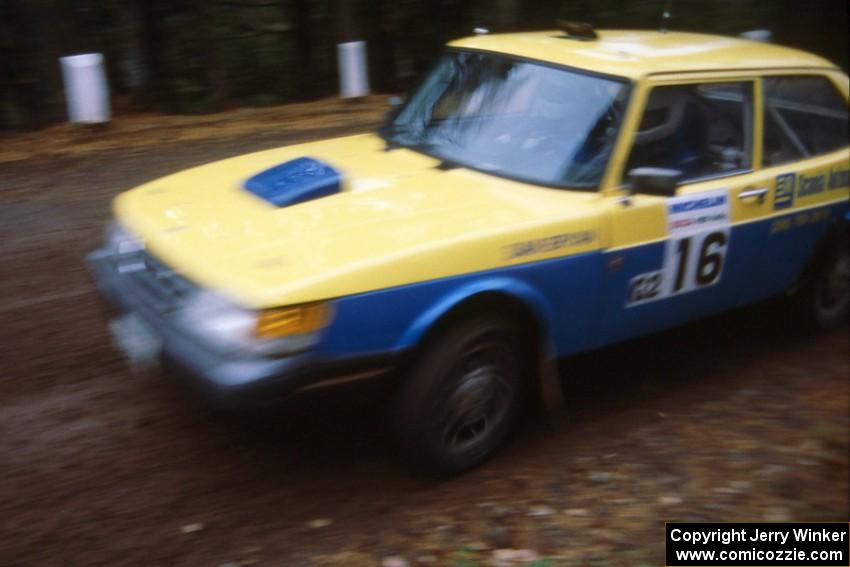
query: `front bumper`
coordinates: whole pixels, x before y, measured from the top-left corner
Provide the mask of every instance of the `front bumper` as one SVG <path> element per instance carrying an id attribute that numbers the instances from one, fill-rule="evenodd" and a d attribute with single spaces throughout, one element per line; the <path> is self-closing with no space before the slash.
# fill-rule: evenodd
<path id="1" fill-rule="evenodd" d="M 215 407 L 234 410 L 245 409 L 270 405 L 295 393 L 320 387 L 380 378 L 389 374 L 393 365 L 389 357 L 373 357 L 358 359 L 326 360 L 314 351 L 307 351 L 282 358 L 227 356 L 209 349 L 181 331 L 173 324 L 168 310 L 144 300 L 143 293 L 128 277 L 117 270 L 113 252 L 100 248 L 87 256 L 87 264 L 100 291 L 110 304 L 121 313 L 132 313 L 141 318 L 162 340 L 162 356 L 164 364 Z"/>

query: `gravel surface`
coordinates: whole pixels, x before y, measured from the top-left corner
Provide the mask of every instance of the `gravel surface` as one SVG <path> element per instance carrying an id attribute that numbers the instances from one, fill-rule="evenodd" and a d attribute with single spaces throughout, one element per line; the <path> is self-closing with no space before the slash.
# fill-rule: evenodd
<path id="1" fill-rule="evenodd" d="M 302 130 L 261 128 L 232 138 L 212 137 L 92 151 L 18 159 L 0 165 L 0 402 L 0 566 L 168 565 L 175 566 L 270 565 L 274 566 L 487 565 L 496 560 L 509 564 L 541 558 L 539 565 L 663 565 L 663 521 L 848 520 L 848 433 L 850 429 L 850 334 L 845 330 L 819 337 L 802 337 L 789 331 L 776 304 L 763 305 L 566 362 L 562 367 L 569 419 L 555 432 L 533 418 L 488 465 L 460 477 L 438 483 L 417 478 L 396 464 L 385 440 L 379 404 L 349 406 L 313 400 L 289 410 L 234 417 L 211 412 L 162 374 L 132 374 L 108 341 L 104 311 L 83 268 L 83 255 L 100 242 L 111 198 L 124 189 L 185 167 L 249 151 L 363 129 L 376 120 L 372 114 L 358 123 Z"/>

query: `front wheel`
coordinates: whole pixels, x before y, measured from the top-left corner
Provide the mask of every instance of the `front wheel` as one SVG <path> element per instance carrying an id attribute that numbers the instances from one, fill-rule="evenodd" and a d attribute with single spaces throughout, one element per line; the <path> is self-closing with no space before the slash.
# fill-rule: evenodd
<path id="1" fill-rule="evenodd" d="M 466 320 L 430 341 L 421 352 L 397 394 L 392 407 L 392 424 L 403 456 L 418 469 L 434 475 L 450 475 L 473 467 L 484 461 L 502 444 L 516 419 L 523 391 L 520 378 L 526 363 L 518 337 L 508 321 L 484 316 Z"/>

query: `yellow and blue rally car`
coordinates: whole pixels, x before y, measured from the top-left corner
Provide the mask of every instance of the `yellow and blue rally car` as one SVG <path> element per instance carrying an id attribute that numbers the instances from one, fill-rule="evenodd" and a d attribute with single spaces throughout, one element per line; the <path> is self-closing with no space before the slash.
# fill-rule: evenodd
<path id="1" fill-rule="evenodd" d="M 162 355 L 214 401 L 228 407 L 251 407 L 308 389 L 393 375 L 389 412 L 402 449 L 421 466 L 446 474 L 479 464 L 503 441 L 526 394 L 557 401 L 560 387 L 551 362 L 784 293 L 793 294 L 799 314 L 814 327 L 835 327 L 845 318 L 850 300 L 848 246 L 848 76 L 827 61 L 797 50 L 735 38 L 670 32 L 604 31 L 572 26 L 565 31 L 477 36 L 453 42 L 424 81 L 378 132 L 240 156 L 158 179 L 117 196 L 105 246 L 88 257 L 101 290 L 124 312 L 112 325 L 116 339 L 133 359 Z"/>

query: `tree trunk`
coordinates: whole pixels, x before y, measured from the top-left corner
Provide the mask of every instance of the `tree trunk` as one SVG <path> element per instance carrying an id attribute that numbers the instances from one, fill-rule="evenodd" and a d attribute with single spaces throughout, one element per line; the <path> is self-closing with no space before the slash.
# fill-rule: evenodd
<path id="1" fill-rule="evenodd" d="M 397 71 L 395 53 L 395 43 L 391 29 L 391 20 L 396 3 L 394 0 L 374 0 L 369 5 L 369 33 L 368 37 L 369 47 L 369 65 L 376 88 L 381 91 L 390 92 L 398 90 L 397 79 Z"/>
<path id="2" fill-rule="evenodd" d="M 356 16 L 357 4 L 356 0 L 333 0 L 332 6 L 333 10 L 332 17 L 336 19 L 337 27 L 337 43 L 343 43 L 363 39 L 360 35 L 357 25 Z"/>
<path id="3" fill-rule="evenodd" d="M 210 90 L 212 107 L 219 110 L 230 98 L 230 92 L 225 59 L 218 36 L 215 15 L 207 0 L 194 0 L 193 5 L 194 11 L 201 28 L 201 35 L 205 40 L 205 48 L 204 53 L 207 83 Z"/>
<path id="4" fill-rule="evenodd" d="M 37 86 L 32 90 L 37 98 L 33 101 L 34 115 L 34 126 L 42 126 L 61 119 L 63 115 L 63 85 L 59 58 L 64 55 L 69 55 L 73 50 L 70 27 L 73 21 L 71 14 L 62 3 L 51 1 L 35 2 L 29 5 L 36 35 L 40 40 L 41 48 L 38 52 Z"/>
<path id="5" fill-rule="evenodd" d="M 292 6 L 295 33 L 298 81 L 302 88 L 296 97 L 302 100 L 310 100 L 316 97 L 316 82 L 314 69 L 315 65 L 314 56 L 314 46 L 312 34 L 310 0 L 284 0 L 283 10 L 286 11 L 288 5 Z"/>
<path id="6" fill-rule="evenodd" d="M 136 0 L 135 8 L 139 24 L 137 40 L 141 62 L 141 84 L 136 99 L 145 108 L 159 107 L 166 103 L 168 94 L 167 81 L 167 71 L 165 59 L 163 55 L 163 37 L 158 13 L 154 2 L 147 0 Z"/>

